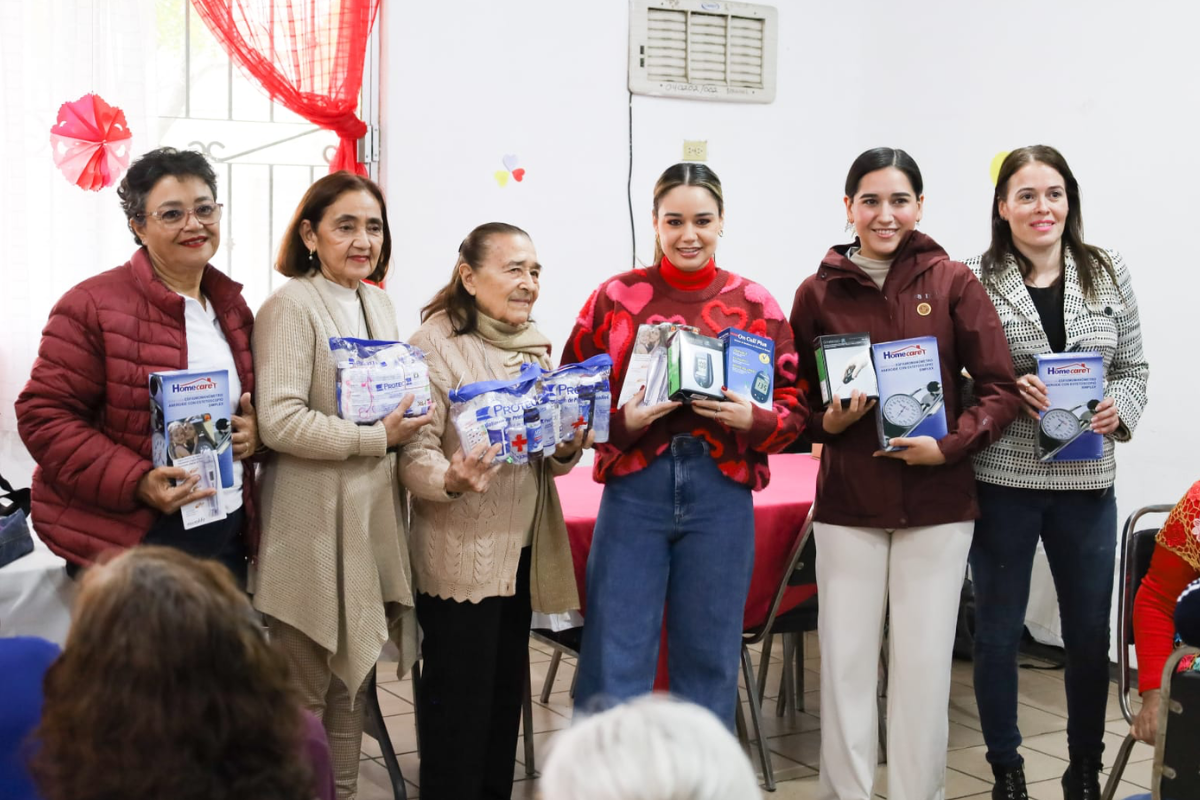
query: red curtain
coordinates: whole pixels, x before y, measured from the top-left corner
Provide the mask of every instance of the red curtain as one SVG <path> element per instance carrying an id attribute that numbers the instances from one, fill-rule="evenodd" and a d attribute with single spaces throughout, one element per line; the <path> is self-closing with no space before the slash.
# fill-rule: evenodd
<path id="1" fill-rule="evenodd" d="M 355 114 L 362 82 L 362 72 L 370 30 L 381 0 L 192 0 L 193 6 L 234 62 L 276 101 L 315 124 L 338 133 L 340 144 L 329 171 L 347 170 L 366 176 L 366 168 L 357 162 L 357 140 L 367 133 L 367 126 Z"/>

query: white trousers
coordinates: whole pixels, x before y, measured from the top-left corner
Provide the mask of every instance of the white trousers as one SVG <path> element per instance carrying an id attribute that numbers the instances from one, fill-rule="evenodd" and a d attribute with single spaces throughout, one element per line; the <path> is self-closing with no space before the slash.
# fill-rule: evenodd
<path id="1" fill-rule="evenodd" d="M 890 605 L 887 705 L 888 800 L 944 800 L 949 690 L 957 612 L 975 522 L 967 522 L 904 529 L 858 528 L 816 523 L 821 693 L 820 800 L 869 800 L 873 796 L 878 746 L 877 680 L 884 619 Z"/>

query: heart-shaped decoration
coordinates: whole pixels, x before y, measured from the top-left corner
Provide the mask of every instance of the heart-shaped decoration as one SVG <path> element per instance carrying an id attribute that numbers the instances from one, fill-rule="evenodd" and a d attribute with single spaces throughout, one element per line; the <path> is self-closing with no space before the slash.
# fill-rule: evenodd
<path id="1" fill-rule="evenodd" d="M 784 353 L 777 359 L 777 369 L 787 380 L 796 380 L 798 371 L 798 353 Z"/>
<path id="2" fill-rule="evenodd" d="M 726 328 L 732 327 L 744 330 L 748 322 L 748 313 L 743 309 L 735 306 L 731 307 L 718 300 L 714 299 L 705 306 L 701 314 L 703 320 L 709 327 L 714 336 Z"/>
<path id="3" fill-rule="evenodd" d="M 748 329 L 749 333 L 764 337 L 767 337 L 767 328 L 766 321 L 759 317 L 752 322 Z"/>
<path id="4" fill-rule="evenodd" d="M 513 170 L 512 171 L 512 178 L 518 182 L 522 181 L 525 174 L 525 168 L 518 168 Z"/>
<path id="5" fill-rule="evenodd" d="M 683 326 L 687 325 L 687 322 L 685 318 L 679 315 L 673 315 L 670 317 L 666 317 L 656 314 L 650 316 L 647 320 L 647 324 L 654 325 L 665 323 L 677 324 Z"/>
<path id="6" fill-rule="evenodd" d="M 743 460 L 720 463 L 718 467 L 726 476 L 739 483 L 745 484 L 749 482 L 751 475 L 749 465 Z"/>
<path id="7" fill-rule="evenodd" d="M 743 279 L 739 276 L 735 274 L 730 274 L 725 286 L 720 290 L 720 294 L 724 294 L 737 288 L 743 283 Z"/>
<path id="8" fill-rule="evenodd" d="M 653 287 L 647 283 L 636 283 L 631 286 L 625 284 L 618 280 L 612 280 L 606 285 L 605 293 L 609 299 L 625 307 L 634 315 L 639 314 L 652 299 L 654 291 Z"/>
<path id="9" fill-rule="evenodd" d="M 494 174 L 494 178 L 500 187 L 505 187 L 509 179 L 509 172 L 505 170 L 497 170 Z"/>
<path id="10" fill-rule="evenodd" d="M 502 161 L 507 170 L 512 171 L 516 168 L 519 163 L 518 157 L 514 154 L 507 154 L 503 156 Z"/>
<path id="11" fill-rule="evenodd" d="M 693 436 L 703 438 L 710 444 L 710 454 L 714 459 L 718 459 L 722 457 L 724 453 L 724 443 L 714 437 L 713 433 L 709 430 L 705 428 L 695 428 L 692 432 Z"/>

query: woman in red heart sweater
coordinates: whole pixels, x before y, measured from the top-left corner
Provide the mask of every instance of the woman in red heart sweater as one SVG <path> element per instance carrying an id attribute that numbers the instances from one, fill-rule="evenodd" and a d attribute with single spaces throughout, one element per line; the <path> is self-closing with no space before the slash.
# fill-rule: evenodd
<path id="1" fill-rule="evenodd" d="M 703 164 L 675 164 L 660 177 L 654 192 L 655 265 L 609 278 L 588 298 L 577 320 L 563 359 L 568 364 L 604 352 L 613 358 L 613 399 L 620 397 L 640 325 L 669 322 L 692 326 L 711 338 L 730 326 L 773 340 L 775 349 L 773 402 L 769 410 L 729 390 L 723 400 L 642 404 L 645 386 L 612 413 L 610 440 L 596 446 L 595 479 L 605 484 L 587 569 L 587 613 L 575 705 L 586 712 L 602 702 L 621 701 L 650 691 L 654 680 L 665 601 L 672 692 L 707 708 L 732 727 L 737 693 L 737 672 L 744 605 L 753 566 L 754 527 L 752 493 L 769 482 L 767 455 L 781 450 L 799 435 L 807 411 L 795 388 L 797 360 L 791 329 L 777 302 L 763 287 L 717 267 L 713 258 L 723 224 L 723 200 L 719 179 Z"/>

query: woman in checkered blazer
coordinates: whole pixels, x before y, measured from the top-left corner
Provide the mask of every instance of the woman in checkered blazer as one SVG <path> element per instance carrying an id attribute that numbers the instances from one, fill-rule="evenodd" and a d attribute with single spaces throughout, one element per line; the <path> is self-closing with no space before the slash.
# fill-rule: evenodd
<path id="1" fill-rule="evenodd" d="M 992 242 L 984 255 L 967 261 L 985 286 L 1004 325 L 1025 410 L 998 441 L 974 457 L 981 517 L 977 522 L 970 558 L 976 596 L 975 685 L 980 717 L 996 782 L 993 798 L 1027 799 L 1017 720 L 1017 659 L 1038 539 L 1042 540 L 1058 595 L 1067 660 L 1065 679 L 1070 765 L 1063 777 L 1065 799 L 1098 798 L 1108 686 L 1109 624 L 1116 536 L 1114 441 L 1129 441 L 1145 406 L 1149 368 L 1143 352 L 1136 300 L 1128 270 L 1119 254 L 1084 243 L 1078 184 L 1062 155 L 1050 146 L 1031 146 L 1012 151 L 1000 167 L 992 209 Z M 1038 412 L 1050 409 L 1045 385 L 1037 378 L 1035 355 L 1071 351 L 1093 351 L 1102 354 L 1105 371 L 1104 399 L 1094 410 L 1089 429 L 1103 436 L 1102 458 L 1089 461 L 1040 461 L 1037 454 Z"/>

